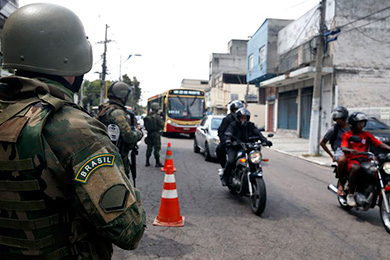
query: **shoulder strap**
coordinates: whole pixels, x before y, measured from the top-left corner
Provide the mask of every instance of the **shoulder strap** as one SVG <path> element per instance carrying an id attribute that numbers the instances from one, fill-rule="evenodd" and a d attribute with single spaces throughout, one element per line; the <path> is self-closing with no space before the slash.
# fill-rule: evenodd
<path id="1" fill-rule="evenodd" d="M 13 103 L 7 106 L 0 114 L 0 125 L 7 121 L 14 116 L 18 114 L 24 110 L 27 112 L 26 108 L 40 100 L 38 97 L 34 97 L 20 101 L 16 101 Z"/>

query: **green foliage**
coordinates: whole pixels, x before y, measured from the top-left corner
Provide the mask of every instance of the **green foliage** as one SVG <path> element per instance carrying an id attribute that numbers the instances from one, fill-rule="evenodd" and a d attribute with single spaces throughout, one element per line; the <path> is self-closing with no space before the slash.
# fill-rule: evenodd
<path id="1" fill-rule="evenodd" d="M 82 105 L 84 108 L 88 108 L 88 103 L 91 107 L 94 106 L 98 106 L 100 103 L 100 92 L 101 80 L 97 80 L 91 81 L 85 80 L 82 86 L 83 90 L 83 94 Z M 110 82 L 106 80 L 106 86 L 109 86 Z"/>
<path id="2" fill-rule="evenodd" d="M 132 92 L 127 101 L 127 105 L 131 106 L 136 114 L 141 114 L 144 110 L 144 108 L 143 107 L 139 105 L 139 103 L 141 96 L 142 89 L 140 87 L 140 83 L 135 76 L 132 81 L 126 73 L 122 78 L 122 81 L 132 87 Z"/>
<path id="3" fill-rule="evenodd" d="M 82 87 L 83 91 L 83 98 L 81 101 L 82 105 L 85 109 L 89 109 L 89 107 L 95 106 L 99 106 L 100 102 L 100 94 L 101 80 L 96 80 L 92 81 L 84 80 Z M 122 81 L 132 87 L 132 92 L 127 101 L 125 105 L 131 106 L 136 114 L 142 114 L 147 109 L 139 104 L 141 96 L 142 89 L 140 87 L 140 83 L 135 76 L 132 81 L 126 73 L 122 78 Z M 110 86 L 112 82 L 110 81 L 106 81 L 106 89 Z"/>

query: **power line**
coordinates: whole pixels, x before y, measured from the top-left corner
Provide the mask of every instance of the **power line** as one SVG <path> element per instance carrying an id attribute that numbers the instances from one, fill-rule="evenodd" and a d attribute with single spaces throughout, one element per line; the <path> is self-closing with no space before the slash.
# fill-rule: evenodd
<path id="1" fill-rule="evenodd" d="M 285 56 L 296 47 L 298 46 L 295 46 L 303 32 L 305 31 L 307 27 L 310 23 L 310 22 L 320 9 L 320 5 L 313 13 L 311 17 L 309 19 L 305 26 L 301 31 L 297 37 L 295 41 L 288 51 L 283 55 L 280 55 L 283 57 L 281 57 L 283 60 L 284 56 Z"/>
<path id="2" fill-rule="evenodd" d="M 338 6 L 336 3 L 336 7 L 348 21 L 349 22 L 345 24 L 338 27 L 339 28 L 341 29 L 342 28 L 358 21 L 362 20 L 379 13 L 384 11 L 390 9 L 390 6 L 379 10 L 375 12 L 359 18 L 353 21 L 349 21 L 349 19 L 347 17 Z"/>
<path id="3" fill-rule="evenodd" d="M 359 26 L 356 26 L 352 25 L 353 28 L 350 29 L 346 31 L 343 31 L 339 34 L 344 34 L 352 31 L 355 30 L 364 36 L 374 41 L 390 44 L 390 42 L 388 41 L 383 41 L 375 38 L 366 34 L 359 30 L 359 28 L 364 27 L 368 25 L 379 21 L 384 20 L 390 17 L 390 15 L 387 16 L 383 17 L 382 17 Z M 387 7 L 370 14 L 360 18 L 353 21 L 349 21 L 349 20 L 347 17 L 337 5 L 336 5 L 338 9 L 342 14 L 348 21 L 348 23 L 343 25 L 337 28 L 341 28 L 354 23 L 361 20 L 376 14 L 384 11 L 388 9 L 390 9 L 390 7 Z"/>

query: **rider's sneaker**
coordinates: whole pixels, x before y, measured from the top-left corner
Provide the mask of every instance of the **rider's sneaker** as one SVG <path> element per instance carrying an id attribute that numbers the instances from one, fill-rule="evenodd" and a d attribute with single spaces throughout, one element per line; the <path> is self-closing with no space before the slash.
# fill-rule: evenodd
<path id="1" fill-rule="evenodd" d="M 224 171 L 223 167 L 222 169 L 221 167 L 219 170 L 218 168 L 218 173 L 221 179 L 222 179 Z"/>
<path id="2" fill-rule="evenodd" d="M 348 194 L 347 197 L 347 205 L 353 207 L 357 206 L 356 202 L 354 198 L 354 195 L 352 194 Z"/>

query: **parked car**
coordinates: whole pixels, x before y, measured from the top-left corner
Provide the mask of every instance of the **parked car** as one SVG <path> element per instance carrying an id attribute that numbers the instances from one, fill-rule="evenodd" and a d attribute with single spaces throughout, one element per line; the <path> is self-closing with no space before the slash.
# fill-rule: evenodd
<path id="1" fill-rule="evenodd" d="M 390 146 L 390 126 L 371 116 L 368 120 L 364 130 L 369 132 L 373 135 L 380 141 Z M 375 154 L 382 152 L 386 152 L 380 148 L 376 148 L 371 146 L 369 150 Z"/>
<path id="2" fill-rule="evenodd" d="M 139 125 L 141 130 L 144 129 L 144 116 L 142 115 L 136 115 L 137 122 Z"/>
<path id="3" fill-rule="evenodd" d="M 209 161 L 213 158 L 217 157 L 216 153 L 216 149 L 220 141 L 218 135 L 218 129 L 222 121 L 225 116 L 221 115 L 209 115 L 204 117 L 199 125 L 197 126 L 194 139 L 194 143 L 193 148 L 195 153 L 203 152 L 205 157 L 205 161 Z"/>

